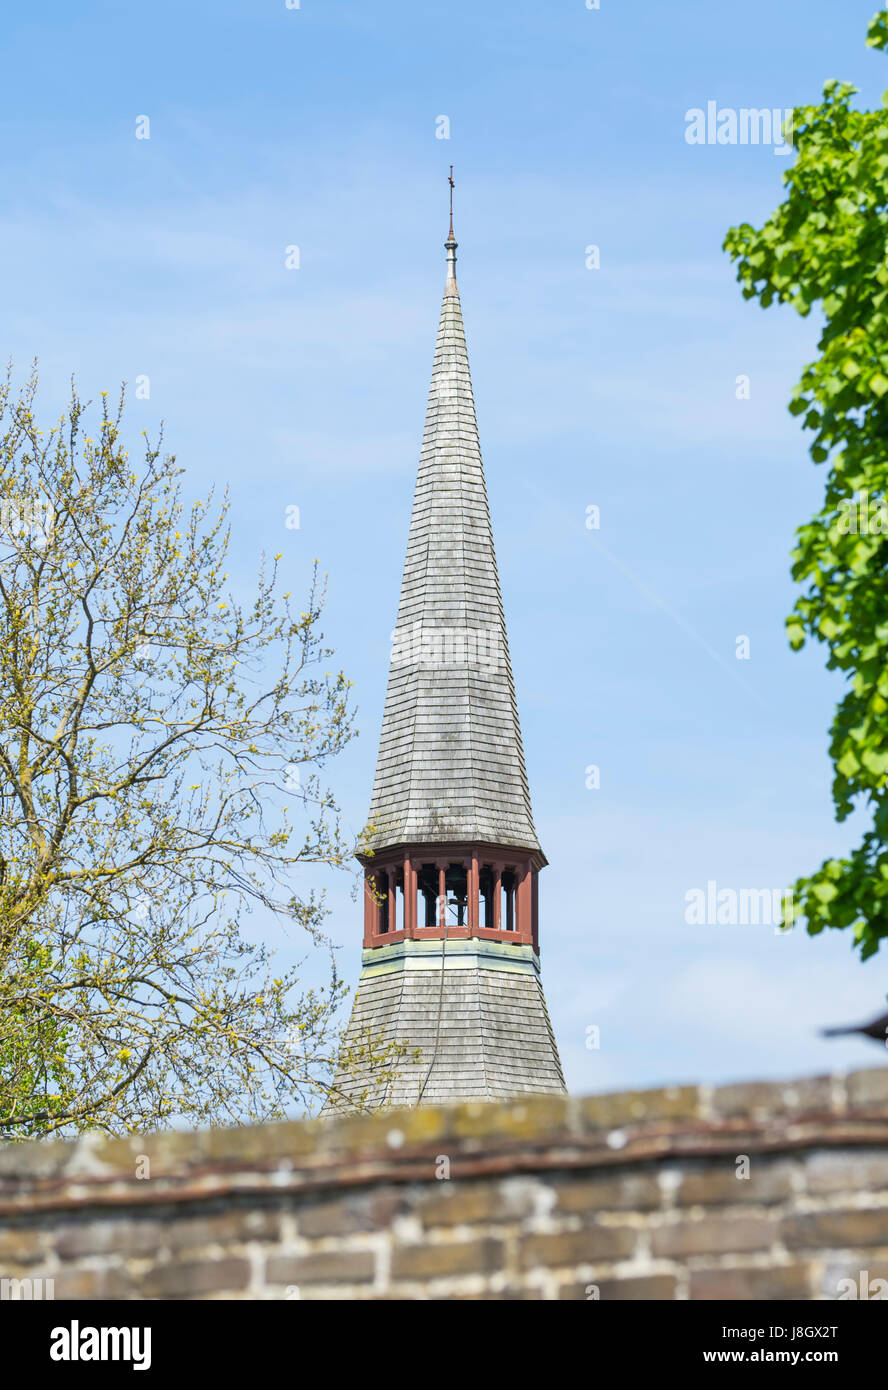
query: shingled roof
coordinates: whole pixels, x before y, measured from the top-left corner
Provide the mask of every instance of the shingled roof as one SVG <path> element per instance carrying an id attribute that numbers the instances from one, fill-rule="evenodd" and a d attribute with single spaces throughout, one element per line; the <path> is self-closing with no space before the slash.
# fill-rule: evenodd
<path id="1" fill-rule="evenodd" d="M 376 851 L 398 844 L 476 841 L 539 851 L 532 815 L 496 561 L 455 267 L 456 241 L 448 241 L 448 272 L 440 318 L 366 841 L 367 850 Z"/>
<path id="2" fill-rule="evenodd" d="M 490 1101 L 528 1093 L 564 1093 L 565 1085 L 533 948 L 490 942 L 448 941 L 445 954 L 437 941 L 406 942 L 367 952 L 346 1038 L 346 1049 L 358 1057 L 372 1038 L 375 1051 L 396 1041 L 408 1044 L 404 1056 L 392 1063 L 393 1072 L 381 1092 L 367 1063 L 338 1070 L 330 1111 L 361 1098 L 368 1107 L 400 1107 L 470 1100 Z"/>

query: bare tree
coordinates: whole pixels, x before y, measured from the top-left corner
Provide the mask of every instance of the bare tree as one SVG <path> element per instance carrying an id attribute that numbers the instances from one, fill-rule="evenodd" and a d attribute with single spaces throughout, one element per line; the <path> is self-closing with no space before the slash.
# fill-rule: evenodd
<path id="1" fill-rule="evenodd" d="M 115 409 L 104 394 L 92 438 L 76 390 L 56 427 L 43 433 L 35 425 L 35 373 L 20 392 L 0 385 L 0 1135 L 11 1139 L 96 1126 L 117 1133 L 161 1126 L 178 1116 L 194 1124 L 271 1118 L 329 1092 L 339 1044 L 334 1016 L 344 992 L 322 924 L 323 895 L 294 892 L 295 867 L 346 864 L 336 805 L 320 771 L 354 733 L 348 679 L 323 669 L 331 654 L 318 627 L 324 596 L 316 571 L 305 611 L 295 613 L 277 581 L 278 558 L 260 566 L 255 596 L 244 606 L 227 587 L 228 505 L 207 500 L 183 507 L 180 468 L 145 438 L 144 456 L 135 467 L 122 443 L 123 393 Z M 238 922 L 249 911 L 287 920 L 330 954 L 329 981 L 321 988 L 299 988 L 296 966 L 276 974 L 268 950 L 245 939 Z M 384 1075 L 389 1053 L 375 1054 Z"/>

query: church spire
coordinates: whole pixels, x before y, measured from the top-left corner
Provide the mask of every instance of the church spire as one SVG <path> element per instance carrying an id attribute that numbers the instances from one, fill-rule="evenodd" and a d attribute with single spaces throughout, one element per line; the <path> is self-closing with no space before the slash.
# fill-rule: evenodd
<path id="1" fill-rule="evenodd" d="M 485 841 L 541 853 L 533 822 L 458 289 L 455 277 L 455 242 L 451 232 L 447 245 L 447 270 L 399 606 L 366 842 L 373 852 L 407 842 Z"/>
<path id="2" fill-rule="evenodd" d="M 452 210 L 445 282 L 369 818 L 359 855 L 365 875 L 363 967 L 342 1056 L 364 1058 L 368 1039 L 403 1042 L 408 1050 L 395 1075 L 383 1085 L 370 1062 L 341 1067 L 336 1082 L 340 1098 L 373 1107 L 508 1097 L 523 1093 L 564 1092 L 563 1077 L 540 980 L 537 877 L 545 862 L 533 824 L 456 276 Z"/>

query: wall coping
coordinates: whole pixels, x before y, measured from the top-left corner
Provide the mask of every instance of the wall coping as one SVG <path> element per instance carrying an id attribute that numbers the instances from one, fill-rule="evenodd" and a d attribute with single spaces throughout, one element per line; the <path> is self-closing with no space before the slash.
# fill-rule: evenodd
<path id="1" fill-rule="evenodd" d="M 117 1139 L 87 1134 L 74 1141 L 10 1144 L 0 1147 L 0 1217 L 31 1216 L 41 1212 L 208 1202 L 238 1196 L 357 1187 L 378 1182 L 406 1183 L 427 1180 L 438 1155 L 446 1154 L 459 1178 L 614 1168 L 649 1162 L 742 1153 L 779 1154 L 801 1149 L 888 1146 L 888 1067 L 786 1081 L 684 1086 L 573 1097 L 533 1095 L 503 1103 L 475 1103 L 192 1132 L 176 1131 Z M 151 1182 L 136 1177 L 137 1164 L 148 1158 Z"/>

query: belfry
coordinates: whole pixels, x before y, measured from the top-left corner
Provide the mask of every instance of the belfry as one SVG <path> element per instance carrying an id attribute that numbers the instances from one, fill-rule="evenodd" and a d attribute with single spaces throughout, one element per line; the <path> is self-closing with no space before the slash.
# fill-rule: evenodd
<path id="1" fill-rule="evenodd" d="M 364 1037 L 404 1042 L 409 1048 L 386 1081 L 376 1081 L 369 1066 L 339 1073 L 340 1093 L 371 1108 L 505 1098 L 524 1093 L 565 1091 L 564 1080 L 540 980 L 537 879 L 546 862 L 534 827 L 497 569 L 456 275 L 456 249 L 451 216 L 446 277 L 369 817 L 358 855 L 364 871 L 363 967 L 344 1045 L 358 1056 Z"/>

